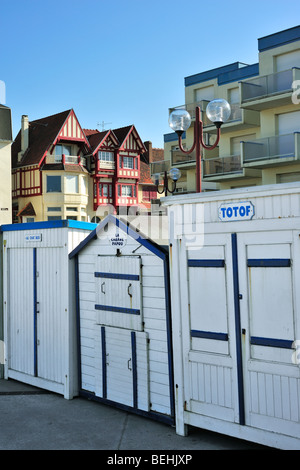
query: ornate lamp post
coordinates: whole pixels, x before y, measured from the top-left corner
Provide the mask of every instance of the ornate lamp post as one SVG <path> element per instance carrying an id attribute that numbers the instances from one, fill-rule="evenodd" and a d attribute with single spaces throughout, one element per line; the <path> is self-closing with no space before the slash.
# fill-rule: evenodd
<path id="1" fill-rule="evenodd" d="M 176 185 L 177 181 L 181 176 L 181 174 L 180 170 L 176 168 L 172 168 L 171 170 L 162 172 L 163 173 L 156 173 L 151 176 L 152 180 L 156 186 L 157 188 L 157 192 L 162 195 L 165 191 L 165 196 L 167 196 L 167 193 L 174 193 L 176 189 Z M 172 189 L 169 188 L 169 180 L 173 180 L 173 185 Z M 160 186 L 162 186 L 162 190 L 159 189 Z"/>
<path id="2" fill-rule="evenodd" d="M 231 113 L 231 109 L 229 103 L 223 99 L 217 99 L 212 101 L 207 105 L 206 112 L 207 116 L 215 125 L 217 129 L 217 138 L 215 143 L 211 146 L 205 145 L 203 141 L 203 123 L 200 116 L 200 107 L 196 106 L 195 115 L 194 140 L 193 146 L 188 150 L 184 150 L 182 146 L 182 134 L 191 126 L 191 118 L 189 113 L 183 109 L 174 110 L 170 115 L 169 122 L 170 127 L 177 133 L 178 137 L 179 148 L 183 153 L 188 154 L 192 153 L 195 148 L 196 154 L 196 191 L 201 193 L 201 146 L 208 150 L 212 150 L 218 145 L 220 138 L 220 128 L 223 123 L 228 120 Z"/>

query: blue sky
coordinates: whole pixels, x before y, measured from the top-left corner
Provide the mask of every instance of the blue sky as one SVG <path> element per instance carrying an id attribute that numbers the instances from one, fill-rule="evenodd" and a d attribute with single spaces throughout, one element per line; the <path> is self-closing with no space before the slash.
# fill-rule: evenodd
<path id="1" fill-rule="evenodd" d="M 300 23 L 300 3 L 288 0 L 252 0 L 248 2 L 233 0 L 216 0 L 212 2 L 196 0 L 0 0 L 0 80 L 5 81 L 6 103 L 12 110 L 14 137 L 18 131 L 22 114 L 29 114 L 29 121 L 73 108 L 82 126 L 102 130 L 102 122 L 106 123 L 106 128 L 117 128 L 131 124 L 135 125 L 143 141 L 151 140 L 154 147 L 163 147 L 163 135 L 171 131 L 168 125 L 168 108 L 184 104 L 184 77 L 237 61 L 251 64 L 258 61 L 257 38 L 296 26 Z"/>

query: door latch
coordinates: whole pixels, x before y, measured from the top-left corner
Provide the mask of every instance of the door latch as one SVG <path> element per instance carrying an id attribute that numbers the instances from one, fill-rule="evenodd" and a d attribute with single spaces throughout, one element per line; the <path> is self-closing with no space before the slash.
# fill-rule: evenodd
<path id="1" fill-rule="evenodd" d="M 132 293 L 131 290 L 132 286 L 131 282 L 128 286 L 128 294 L 131 298 L 132 297 Z"/>

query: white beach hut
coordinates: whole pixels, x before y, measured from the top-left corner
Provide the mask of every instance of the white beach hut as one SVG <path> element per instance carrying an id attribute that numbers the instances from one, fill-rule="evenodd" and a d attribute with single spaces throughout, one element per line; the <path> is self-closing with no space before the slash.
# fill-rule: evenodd
<path id="1" fill-rule="evenodd" d="M 110 215 L 104 219 L 90 235 L 72 251 L 69 259 L 73 260 L 76 276 L 78 341 L 79 387 L 80 395 L 170 423 L 174 422 L 174 402 L 169 290 L 168 251 L 147 238 L 120 219 Z"/>
<path id="2" fill-rule="evenodd" d="M 95 224 L 69 220 L 5 225 L 1 226 L 3 245 L 3 313 L 5 354 L 4 375 L 6 379 L 10 378 L 62 394 L 67 398 L 71 398 L 78 393 L 77 384 L 75 305 L 75 290 L 73 284 L 73 273 L 68 256 L 71 250 L 76 246 L 95 228 Z"/>

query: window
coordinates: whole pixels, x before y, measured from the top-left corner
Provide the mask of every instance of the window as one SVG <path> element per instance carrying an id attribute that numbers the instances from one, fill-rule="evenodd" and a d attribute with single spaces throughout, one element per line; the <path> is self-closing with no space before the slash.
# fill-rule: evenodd
<path id="1" fill-rule="evenodd" d="M 66 155 L 70 156 L 72 154 L 71 151 L 72 148 L 71 145 L 63 145 L 59 144 L 55 146 L 55 155 L 59 156 Z"/>
<path id="2" fill-rule="evenodd" d="M 145 187 L 144 186 L 142 195 L 144 201 L 150 201 L 157 198 L 157 193 L 156 189 L 150 186 L 151 187 Z"/>
<path id="3" fill-rule="evenodd" d="M 134 168 L 133 163 L 133 157 L 123 157 L 123 168 L 132 169 Z"/>
<path id="4" fill-rule="evenodd" d="M 47 210 L 49 212 L 59 212 L 61 211 L 61 207 L 48 207 Z"/>
<path id="5" fill-rule="evenodd" d="M 81 183 L 82 183 L 81 186 L 81 193 L 84 194 L 88 194 L 88 188 L 87 184 L 88 186 L 87 178 L 83 177 L 82 176 Z"/>
<path id="6" fill-rule="evenodd" d="M 132 197 L 133 193 L 133 186 L 131 185 L 122 185 L 122 190 L 121 192 L 122 196 L 128 197 Z"/>
<path id="7" fill-rule="evenodd" d="M 72 152 L 71 154 L 72 149 L 71 145 L 63 145 L 59 144 L 55 146 L 55 161 L 57 162 L 61 162 L 62 160 L 62 155 L 71 156 Z"/>
<path id="8" fill-rule="evenodd" d="M 26 217 L 26 223 L 31 223 L 35 222 L 35 218 L 33 217 Z"/>
<path id="9" fill-rule="evenodd" d="M 112 184 L 108 183 L 109 184 L 105 184 L 99 183 L 99 197 L 112 197 Z"/>
<path id="10" fill-rule="evenodd" d="M 60 176 L 54 175 L 56 176 L 51 175 L 47 175 L 47 192 L 61 192 L 61 176 Z"/>
<path id="11" fill-rule="evenodd" d="M 63 219 L 60 217 L 62 216 L 48 216 L 48 221 L 54 221 Z"/>
<path id="12" fill-rule="evenodd" d="M 78 185 L 78 176 L 74 175 L 67 175 L 66 178 L 65 183 L 66 181 L 66 187 L 65 189 L 66 193 L 77 193 L 79 192 Z"/>
<path id="13" fill-rule="evenodd" d="M 110 162 L 114 162 L 114 154 L 113 152 L 109 152 L 99 151 L 98 154 L 98 159 L 102 161 Z"/>
<path id="14" fill-rule="evenodd" d="M 67 212 L 68 211 L 77 212 L 78 210 L 78 208 L 76 207 L 66 207 Z"/>

